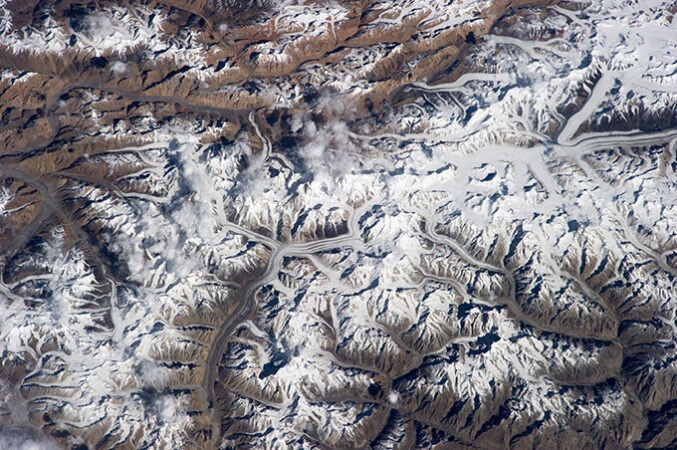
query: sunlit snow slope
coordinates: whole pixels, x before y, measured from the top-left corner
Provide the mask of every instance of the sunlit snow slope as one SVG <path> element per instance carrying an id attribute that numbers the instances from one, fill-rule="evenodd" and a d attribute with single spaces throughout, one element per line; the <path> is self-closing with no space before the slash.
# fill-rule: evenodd
<path id="1" fill-rule="evenodd" d="M 0 0 L 0 448 L 467 448 L 677 448 L 677 10 L 675 1 L 404 0 L 400 1 L 200 0 L 89 1 Z"/>

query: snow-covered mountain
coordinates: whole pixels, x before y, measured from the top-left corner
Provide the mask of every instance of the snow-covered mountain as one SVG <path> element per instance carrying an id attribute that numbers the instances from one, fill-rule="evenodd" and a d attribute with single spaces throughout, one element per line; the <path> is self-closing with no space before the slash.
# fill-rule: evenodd
<path id="1" fill-rule="evenodd" d="M 533 1 L 518 0 L 282 1 L 157 0 L 140 2 L 0 0 L 0 448 L 652 448 L 677 446 L 677 24 L 674 0 Z"/>

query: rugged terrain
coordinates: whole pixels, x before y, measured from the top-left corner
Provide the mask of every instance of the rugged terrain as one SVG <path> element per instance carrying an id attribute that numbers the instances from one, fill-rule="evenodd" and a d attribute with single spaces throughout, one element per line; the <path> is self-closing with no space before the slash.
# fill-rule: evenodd
<path id="1" fill-rule="evenodd" d="M 663 0 L 523 1 L 121 0 L 0 0 L 0 447 L 91 448 L 661 448 L 677 446 L 677 37 L 676 2 Z"/>

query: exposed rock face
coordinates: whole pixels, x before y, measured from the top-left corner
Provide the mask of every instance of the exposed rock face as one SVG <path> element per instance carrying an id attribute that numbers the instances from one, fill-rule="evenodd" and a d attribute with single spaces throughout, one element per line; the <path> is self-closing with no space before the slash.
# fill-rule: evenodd
<path id="1" fill-rule="evenodd" d="M 431 1 L 163 0 L 141 2 L 0 0 L 0 447 L 29 443 L 57 448 L 648 448 L 677 446 L 676 284 L 677 268 L 677 24 L 674 3 L 652 0 L 635 5 L 622 1 Z"/>

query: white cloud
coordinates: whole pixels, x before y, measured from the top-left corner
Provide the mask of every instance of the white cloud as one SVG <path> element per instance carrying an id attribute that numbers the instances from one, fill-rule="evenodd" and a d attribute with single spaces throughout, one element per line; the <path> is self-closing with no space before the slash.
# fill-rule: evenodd
<path id="1" fill-rule="evenodd" d="M 121 61 L 117 61 L 112 64 L 110 68 L 112 72 L 118 74 L 123 73 L 127 70 L 126 64 Z"/>
<path id="2" fill-rule="evenodd" d="M 306 117 L 301 128 L 305 141 L 300 147 L 298 151 L 307 168 L 313 175 L 315 182 L 329 186 L 335 185 L 337 180 L 348 174 L 359 165 L 356 154 L 359 149 L 350 141 L 348 125 L 340 120 L 333 120 L 325 126 L 318 127 L 315 123 Z M 299 127 L 298 119 L 294 118 L 292 123 L 292 127 Z"/>
<path id="3" fill-rule="evenodd" d="M 155 403 L 159 416 L 164 423 L 175 424 L 187 419 L 187 416 L 184 409 L 184 403 L 183 399 L 170 394 L 159 396 Z"/>
<path id="4" fill-rule="evenodd" d="M 40 434 L 35 430 L 28 428 L 11 428 L 9 429 L 0 429 L 0 448 L 4 449 L 21 450 L 58 450 L 59 446 L 55 442 L 48 440 L 48 438 Z"/>

